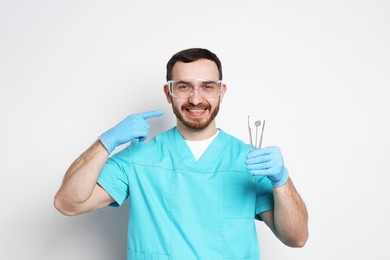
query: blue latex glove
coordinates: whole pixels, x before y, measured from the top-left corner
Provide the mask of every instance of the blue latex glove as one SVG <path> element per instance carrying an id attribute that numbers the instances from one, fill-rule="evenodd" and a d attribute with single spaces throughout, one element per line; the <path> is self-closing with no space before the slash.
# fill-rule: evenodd
<path id="1" fill-rule="evenodd" d="M 98 137 L 108 152 L 111 153 L 118 145 L 124 144 L 138 138 L 141 142 L 146 139 L 149 131 L 149 124 L 144 120 L 151 118 L 157 117 L 163 114 L 163 110 L 155 110 L 153 111 L 145 112 L 128 116 L 118 124 Z"/>
<path id="2" fill-rule="evenodd" d="M 246 169 L 253 175 L 258 175 L 265 176 L 271 180 L 273 187 L 278 187 L 282 185 L 287 181 L 288 177 L 288 170 L 285 168 L 282 153 L 278 147 L 267 147 L 265 148 L 261 148 L 249 153 L 247 156 L 246 165 Z"/>

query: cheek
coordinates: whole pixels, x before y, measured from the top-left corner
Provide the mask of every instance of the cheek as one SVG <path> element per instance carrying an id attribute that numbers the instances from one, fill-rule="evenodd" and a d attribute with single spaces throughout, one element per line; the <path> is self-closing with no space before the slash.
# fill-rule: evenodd
<path id="1" fill-rule="evenodd" d="M 182 106 L 183 106 L 183 102 L 177 102 L 177 100 L 172 99 L 171 101 L 173 102 L 171 103 L 173 108 L 180 110 L 181 110 Z"/>
<path id="2" fill-rule="evenodd" d="M 214 108 L 218 107 L 220 103 L 220 99 L 214 101 L 213 102 L 209 102 L 210 106 L 213 108 Z"/>

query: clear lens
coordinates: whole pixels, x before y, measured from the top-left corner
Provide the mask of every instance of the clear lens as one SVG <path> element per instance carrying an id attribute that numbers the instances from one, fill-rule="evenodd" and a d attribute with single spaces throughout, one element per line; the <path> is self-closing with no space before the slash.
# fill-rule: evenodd
<path id="1" fill-rule="evenodd" d="M 214 98 L 220 96 L 221 85 L 221 81 L 184 81 L 168 81 L 168 83 L 170 94 L 176 98 L 188 98 L 193 94 L 196 89 L 200 95 L 205 98 Z"/>

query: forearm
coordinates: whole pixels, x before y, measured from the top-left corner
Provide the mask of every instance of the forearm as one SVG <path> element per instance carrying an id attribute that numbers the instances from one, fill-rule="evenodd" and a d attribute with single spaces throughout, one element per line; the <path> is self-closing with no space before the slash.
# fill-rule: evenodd
<path id="1" fill-rule="evenodd" d="M 91 195 L 96 185 L 96 182 L 100 172 L 109 155 L 104 147 L 99 140 L 98 140 L 72 163 L 65 175 L 61 186 L 55 197 L 56 206 L 65 209 L 70 209 L 86 201 Z"/>
<path id="2" fill-rule="evenodd" d="M 295 188 L 293 183 L 290 178 L 289 178 L 285 184 L 274 189 L 274 199 L 275 203 L 274 212 L 274 222 L 275 232 L 279 239 L 287 245 L 295 247 L 302 247 L 305 243 L 308 237 L 308 215 L 306 207 L 303 201 Z"/>

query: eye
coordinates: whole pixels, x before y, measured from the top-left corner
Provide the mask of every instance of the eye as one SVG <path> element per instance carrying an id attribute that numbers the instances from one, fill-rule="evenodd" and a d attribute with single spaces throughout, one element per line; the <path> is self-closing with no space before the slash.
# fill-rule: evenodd
<path id="1" fill-rule="evenodd" d="M 191 86 L 190 86 L 186 84 L 179 84 L 175 86 L 176 89 L 180 91 L 187 91 L 191 90 Z"/>
<path id="2" fill-rule="evenodd" d="M 203 89 L 206 91 L 211 91 L 216 89 L 217 88 L 216 84 L 210 83 L 211 84 L 207 84 L 203 85 Z"/>

